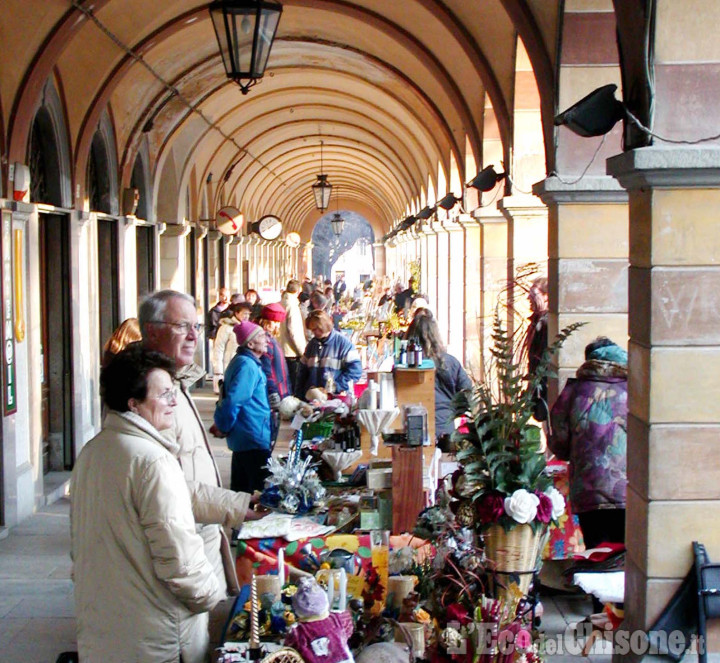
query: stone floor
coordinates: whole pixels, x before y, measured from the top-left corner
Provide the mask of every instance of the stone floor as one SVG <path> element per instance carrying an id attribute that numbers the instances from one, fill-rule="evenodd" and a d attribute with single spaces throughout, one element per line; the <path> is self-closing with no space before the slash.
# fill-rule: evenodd
<path id="1" fill-rule="evenodd" d="M 69 552 L 69 502 L 65 496 L 40 509 L 35 515 L 10 530 L 8 536 L 0 541 L 0 663 L 53 663 L 60 652 L 75 649 L 75 624 Z M 548 638 L 554 641 L 572 625 L 589 614 L 592 605 L 586 597 L 575 595 L 556 595 L 541 598 L 544 608 L 542 628 Z M 214 440 L 213 447 L 224 481 L 229 484 L 230 454 L 222 440 Z M 209 422 L 215 399 L 210 390 L 197 391 L 196 400 L 205 421 Z M 598 643 L 588 659 L 594 663 L 610 663 L 609 645 Z M 572 652 L 546 657 L 550 663 L 581 659 L 572 639 L 564 638 L 571 646 Z M 287 437 L 281 438 L 277 451 L 286 447 Z M 57 497 L 64 492 L 53 486 Z"/>

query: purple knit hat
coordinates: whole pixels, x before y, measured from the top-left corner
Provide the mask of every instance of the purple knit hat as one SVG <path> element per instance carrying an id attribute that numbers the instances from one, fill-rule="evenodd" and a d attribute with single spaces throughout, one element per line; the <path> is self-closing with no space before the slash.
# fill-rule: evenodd
<path id="1" fill-rule="evenodd" d="M 329 609 L 328 598 L 326 593 L 313 577 L 304 577 L 299 580 L 297 591 L 292 598 L 293 608 L 298 619 L 302 621 L 312 618 L 320 618 L 329 614 Z"/>
<path id="2" fill-rule="evenodd" d="M 234 332 L 239 346 L 243 347 L 260 333 L 264 333 L 264 330 L 258 325 L 249 321 L 244 321 L 232 327 Z"/>

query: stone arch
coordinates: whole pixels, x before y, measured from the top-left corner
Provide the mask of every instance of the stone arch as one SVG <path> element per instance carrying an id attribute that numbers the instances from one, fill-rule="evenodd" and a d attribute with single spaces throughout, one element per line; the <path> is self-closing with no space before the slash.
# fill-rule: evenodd
<path id="1" fill-rule="evenodd" d="M 86 180 L 86 191 L 91 210 L 117 215 L 119 211 L 118 196 L 118 176 L 117 153 L 113 129 L 109 114 L 106 109 L 101 115 L 96 131 L 92 139 L 87 163 Z"/>
<path id="2" fill-rule="evenodd" d="M 64 108 L 54 82 L 51 78 L 46 83 L 40 96 L 31 126 L 25 160 L 30 167 L 31 179 L 31 201 L 46 203 L 68 208 L 72 206 L 72 183 L 70 150 Z"/>

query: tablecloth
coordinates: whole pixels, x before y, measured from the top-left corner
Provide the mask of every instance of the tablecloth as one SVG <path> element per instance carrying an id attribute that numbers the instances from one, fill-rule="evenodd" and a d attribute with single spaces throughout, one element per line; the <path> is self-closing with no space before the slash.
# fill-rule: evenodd
<path id="1" fill-rule="evenodd" d="M 556 560 L 571 559 L 576 553 L 584 551 L 585 547 L 577 516 L 572 513 L 568 498 L 569 492 L 569 485 L 568 462 L 558 460 L 550 460 L 547 467 L 552 474 L 555 488 L 566 498 L 566 512 L 560 517 L 558 526 L 550 525 L 548 541 L 543 553 L 543 560 Z"/>
<path id="2" fill-rule="evenodd" d="M 236 570 L 241 584 L 250 583 L 253 573 L 260 575 L 277 572 L 277 554 L 280 548 L 284 548 L 285 564 L 285 577 L 290 578 L 290 567 L 314 573 L 324 551 L 341 548 L 355 554 L 358 570 L 363 573 L 369 569 L 371 562 L 370 534 L 331 534 L 326 536 L 309 538 L 291 542 L 278 538 L 242 540 L 237 542 Z M 427 543 L 411 535 L 390 536 L 390 549 L 394 550 L 409 546 L 417 549 Z"/>
<path id="3" fill-rule="evenodd" d="M 360 422 L 367 430 L 371 437 L 371 443 L 370 452 L 372 456 L 377 456 L 378 450 L 380 435 L 386 428 L 390 426 L 400 413 L 399 409 L 396 407 L 391 410 L 380 410 L 360 409 L 357 413 L 357 417 Z"/>

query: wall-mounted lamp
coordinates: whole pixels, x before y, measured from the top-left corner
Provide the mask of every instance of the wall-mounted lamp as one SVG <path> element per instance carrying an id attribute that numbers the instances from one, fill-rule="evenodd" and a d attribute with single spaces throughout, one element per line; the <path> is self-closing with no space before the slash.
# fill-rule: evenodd
<path id="1" fill-rule="evenodd" d="M 583 137 L 601 136 L 609 132 L 625 115 L 625 108 L 622 102 L 616 99 L 614 95 L 618 85 L 608 84 L 595 90 L 554 118 L 554 125 L 559 126 L 566 126 L 575 133 Z"/>
<path id="2" fill-rule="evenodd" d="M 323 173 L 323 140 L 320 141 L 321 159 L 321 165 L 320 174 L 318 174 L 316 183 L 312 185 L 312 189 L 317 209 L 324 210 L 328 207 L 332 191 L 332 184 L 327 181 L 327 175 Z"/>
<path id="3" fill-rule="evenodd" d="M 466 186 L 475 188 L 483 192 L 491 191 L 497 183 L 508 175 L 505 173 L 497 173 L 493 166 L 488 166 L 481 171 L 470 181 L 466 185 Z"/>
<path id="4" fill-rule="evenodd" d="M 427 206 L 415 215 L 416 219 L 421 220 L 425 220 L 430 218 L 436 211 L 436 207 Z"/>
<path id="5" fill-rule="evenodd" d="M 265 0 L 216 0 L 209 5 L 209 9 L 227 76 L 238 84 L 244 94 L 263 77 L 282 11 L 282 4 Z"/>
<path id="6" fill-rule="evenodd" d="M 410 228 L 418 219 L 414 216 L 410 215 L 403 220 L 399 225 L 397 230 L 406 230 Z"/>
<path id="7" fill-rule="evenodd" d="M 437 206 L 442 208 L 448 211 L 452 209 L 457 203 L 461 201 L 461 198 L 455 197 L 453 193 L 449 193 L 437 202 Z"/>

